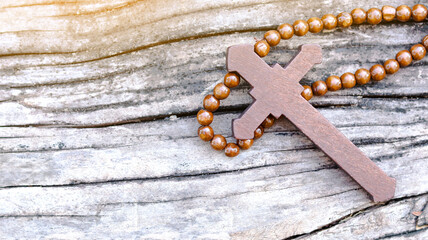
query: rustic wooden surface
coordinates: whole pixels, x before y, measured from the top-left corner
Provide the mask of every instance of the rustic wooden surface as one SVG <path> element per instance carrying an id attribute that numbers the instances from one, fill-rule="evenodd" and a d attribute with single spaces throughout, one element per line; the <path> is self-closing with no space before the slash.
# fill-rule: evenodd
<path id="1" fill-rule="evenodd" d="M 286 120 L 282 119 L 248 150 L 231 160 L 198 139 L 195 115 L 205 94 L 209 92 L 225 73 L 225 50 L 230 45 L 253 42 L 255 37 L 261 38 L 264 31 L 284 22 L 364 7 L 422 3 L 426 1 L 340 1 L 240 1 L 72 0 L 7 0 L 0 4 L 0 238 L 97 239 L 105 238 L 178 239 L 379 239 L 428 239 L 428 77 L 427 58 L 377 83 L 329 94 L 325 97 L 311 100 L 314 106 L 383 170 L 398 181 L 395 198 L 383 204 L 373 204 L 364 191 Z M 428 32 L 428 23 L 394 23 L 375 26 L 364 25 L 330 31 L 282 42 L 266 59 L 270 63 L 287 63 L 302 43 L 318 43 L 323 47 L 324 62 L 311 70 L 301 82 L 306 83 L 374 64 L 395 56 L 396 52 L 420 41 Z M 231 119 L 238 117 L 251 101 L 248 84 L 242 84 L 225 102 L 215 117 L 213 125 L 216 132 L 231 137 Z"/>

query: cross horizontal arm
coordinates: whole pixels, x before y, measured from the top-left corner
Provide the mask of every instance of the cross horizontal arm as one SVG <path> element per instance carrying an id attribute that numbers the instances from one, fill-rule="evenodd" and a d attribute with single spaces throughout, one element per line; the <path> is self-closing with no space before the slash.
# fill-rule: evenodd
<path id="1" fill-rule="evenodd" d="M 266 108 L 266 104 L 261 101 L 263 100 L 255 100 L 243 113 L 240 118 L 233 120 L 233 126 L 232 126 L 234 137 L 238 139 L 250 139 L 254 138 L 254 132 L 257 127 L 261 124 L 270 113 L 268 109 Z"/>

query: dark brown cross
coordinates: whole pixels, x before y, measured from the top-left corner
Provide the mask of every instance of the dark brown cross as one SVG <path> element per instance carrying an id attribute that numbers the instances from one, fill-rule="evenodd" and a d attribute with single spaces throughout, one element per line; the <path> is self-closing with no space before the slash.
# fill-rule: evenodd
<path id="1" fill-rule="evenodd" d="M 254 137 L 254 131 L 264 120 L 270 114 L 277 118 L 283 115 L 287 118 L 298 128 L 328 156 L 334 161 L 362 187 L 368 192 L 374 202 L 382 202 L 390 199 L 394 196 L 395 188 L 395 179 L 389 177 L 360 150 L 336 128 L 306 100 L 300 95 L 304 88 L 298 83 L 308 71 L 316 64 L 321 63 L 322 59 L 321 46 L 314 44 L 308 44 L 302 46 L 299 52 L 284 69 L 278 63 L 271 67 L 255 53 L 252 45 L 237 45 L 227 48 L 227 68 L 229 72 L 237 72 L 254 88 L 249 92 L 255 100 L 245 111 L 240 118 L 233 121 L 233 132 L 236 139 L 250 139 Z"/>

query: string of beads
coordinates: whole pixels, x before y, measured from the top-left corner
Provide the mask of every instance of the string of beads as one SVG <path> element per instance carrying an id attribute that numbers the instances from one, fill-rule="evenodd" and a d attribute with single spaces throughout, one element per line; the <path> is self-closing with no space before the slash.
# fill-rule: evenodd
<path id="1" fill-rule="evenodd" d="M 358 7 L 350 12 L 352 13 L 343 12 L 335 16 L 331 14 L 326 14 L 322 18 L 312 17 L 306 21 L 302 20 L 298 20 L 292 25 L 286 23 L 281 25 L 275 30 L 269 30 L 264 35 L 264 39 L 256 42 L 254 46 L 254 51 L 261 57 L 267 56 L 271 47 L 278 45 L 282 39 L 289 39 L 295 36 L 304 36 L 309 32 L 314 33 L 318 33 L 325 29 L 329 30 L 338 27 L 347 28 L 354 24 L 361 24 L 366 22 L 373 25 L 381 23 L 382 21 L 389 22 L 395 19 L 401 22 L 406 22 L 412 20 L 416 22 L 420 22 L 427 19 L 428 12 L 427 7 L 421 4 L 417 4 L 411 8 L 405 5 L 402 5 L 396 8 L 389 6 L 383 6 L 382 9 L 372 8 L 366 11 Z M 360 68 L 354 73 L 349 72 L 345 73 L 340 76 L 330 76 L 325 81 L 321 80 L 314 82 L 311 86 L 305 85 L 302 95 L 308 102 L 314 95 L 319 96 L 325 95 L 329 91 L 336 91 L 343 88 L 353 88 L 356 84 L 363 85 L 367 83 L 371 80 L 376 81 L 380 81 L 385 78 L 386 74 L 394 74 L 401 68 L 409 65 L 414 61 L 420 60 L 425 57 L 428 46 L 428 34 L 423 39 L 421 44 L 417 44 L 411 47 L 410 50 L 403 50 L 397 53 L 395 59 L 389 59 L 382 64 L 375 64 L 370 69 Z M 230 89 L 239 85 L 240 81 L 240 75 L 229 71 L 224 77 L 224 82 L 217 84 L 214 88 L 213 93 L 206 96 L 203 100 L 203 108 L 197 114 L 197 120 L 201 126 L 198 130 L 199 137 L 204 141 L 209 141 L 212 147 L 216 150 L 224 150 L 227 157 L 234 157 L 238 155 L 241 149 L 245 150 L 251 147 L 255 139 L 260 138 L 263 134 L 265 129 L 273 125 L 275 120 L 273 116 L 268 116 L 260 126 L 254 131 L 254 139 L 239 140 L 235 143 L 227 143 L 225 137 L 219 134 L 215 135 L 213 129 L 209 126 L 213 120 L 213 112 L 219 108 L 220 104 L 220 100 L 226 99 L 230 93 Z"/>

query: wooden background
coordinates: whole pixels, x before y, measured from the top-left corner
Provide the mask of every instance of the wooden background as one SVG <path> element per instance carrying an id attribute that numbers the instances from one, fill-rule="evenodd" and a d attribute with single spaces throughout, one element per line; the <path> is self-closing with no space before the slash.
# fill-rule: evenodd
<path id="1" fill-rule="evenodd" d="M 378 1 L 374 4 L 369 0 L 297 1 L 220 0 L 216 1 L 152 0 L 2 0 L 0 7 L 0 238 L 93 239 L 326 239 L 334 238 L 345 239 L 428 239 L 428 62 L 426 58 L 377 83 L 333 93 L 310 102 L 388 174 L 397 180 L 396 197 L 389 202 L 376 205 L 370 202 L 366 193 L 286 120 L 282 119 L 248 150 L 232 160 L 213 150 L 197 136 L 196 112 L 201 108 L 203 98 L 225 74 L 225 51 L 228 46 L 241 43 L 252 43 L 264 33 L 282 23 L 331 13 L 336 14 L 358 7 L 364 8 L 422 3 L 427 1 Z M 389 23 L 376 26 L 364 25 L 312 34 L 281 42 L 265 60 L 269 63 L 287 63 L 302 43 L 318 43 L 323 47 L 324 62 L 311 70 L 301 83 L 307 83 L 382 62 L 418 42 L 428 33 L 428 23 Z M 234 90 L 215 116 L 213 126 L 216 132 L 231 137 L 231 120 L 239 115 L 251 101 L 248 84 L 244 83 Z"/>

